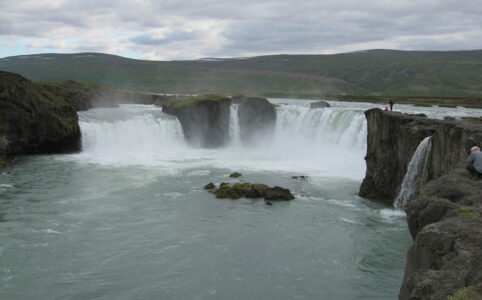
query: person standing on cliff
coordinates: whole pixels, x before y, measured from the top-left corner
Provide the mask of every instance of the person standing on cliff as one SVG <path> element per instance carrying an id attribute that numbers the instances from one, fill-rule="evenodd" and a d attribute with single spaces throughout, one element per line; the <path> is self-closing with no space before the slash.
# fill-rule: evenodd
<path id="1" fill-rule="evenodd" d="M 390 111 L 393 111 L 393 107 L 394 103 L 392 100 L 389 101 Z"/>
<path id="2" fill-rule="evenodd" d="M 468 157 L 466 161 L 467 165 L 466 166 L 470 173 L 477 176 L 478 178 L 482 178 L 482 152 L 481 152 L 479 147 L 475 146 L 471 148 L 471 153 Z"/>

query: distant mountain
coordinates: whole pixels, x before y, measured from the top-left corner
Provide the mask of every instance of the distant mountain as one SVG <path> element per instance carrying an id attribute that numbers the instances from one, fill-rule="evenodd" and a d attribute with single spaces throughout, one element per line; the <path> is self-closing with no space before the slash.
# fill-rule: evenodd
<path id="1" fill-rule="evenodd" d="M 105 83 L 127 88 L 166 93 L 205 93 L 210 92 L 236 94 L 243 93 L 274 95 L 312 96 L 331 94 L 383 95 L 392 96 L 433 96 L 444 97 L 467 96 L 482 96 L 482 50 L 466 51 L 415 51 L 369 50 L 348 53 L 325 55 L 276 55 L 245 58 L 209 58 L 185 61 L 151 61 L 130 59 L 118 56 L 96 53 L 22 55 L 0 59 L 0 70 L 18 73 L 34 81 L 60 81 L 70 79 L 75 81 Z"/>

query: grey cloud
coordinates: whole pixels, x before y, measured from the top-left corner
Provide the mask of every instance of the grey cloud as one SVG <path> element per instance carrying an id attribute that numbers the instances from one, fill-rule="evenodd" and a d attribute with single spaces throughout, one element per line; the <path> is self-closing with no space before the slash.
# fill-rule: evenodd
<path id="1" fill-rule="evenodd" d="M 141 34 L 128 40 L 134 43 L 144 45 L 162 45 L 167 44 L 173 42 L 186 41 L 196 39 L 201 35 L 197 32 L 174 31 L 168 34 L 161 38 L 154 38 L 148 34 Z"/>
<path id="2" fill-rule="evenodd" d="M 174 0 L 152 1 L 72 0 L 53 8 L 48 5 L 36 5 L 32 8 L 14 2 L 0 1 L 0 35 L 12 37 L 31 37 L 50 38 L 51 32 L 63 27 L 72 29 L 80 35 L 92 29 L 135 33 L 132 38 L 120 37 L 118 42 L 142 53 L 157 51 L 172 51 L 173 46 L 181 45 L 175 55 L 179 57 L 182 45 L 196 41 L 203 43 L 206 29 L 188 28 L 185 22 L 213 20 L 223 24 L 219 44 L 206 43 L 205 56 L 242 56 L 246 54 L 285 53 L 322 52 L 326 49 L 343 49 L 353 45 L 371 43 L 385 44 L 389 42 L 403 49 L 437 50 L 482 48 L 482 40 L 474 37 L 482 32 L 482 7 L 479 0 L 437 0 L 425 1 L 403 0 L 309 0 L 294 2 L 290 0 L 240 0 L 236 1 L 200 0 L 193 2 Z M 150 34 L 161 28 L 171 33 L 159 38 Z M 441 37 L 451 35 L 459 37 L 456 41 L 449 40 L 445 41 Z M 85 49 L 91 47 L 100 49 L 99 45 L 84 45 Z M 191 58 L 189 52 L 184 49 L 186 58 Z"/>

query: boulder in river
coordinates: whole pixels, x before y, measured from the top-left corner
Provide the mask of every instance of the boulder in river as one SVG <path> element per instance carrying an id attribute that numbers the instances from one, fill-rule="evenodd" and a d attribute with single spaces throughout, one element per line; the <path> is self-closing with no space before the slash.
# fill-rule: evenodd
<path id="1" fill-rule="evenodd" d="M 328 102 L 324 101 L 316 101 L 318 102 L 314 102 L 310 103 L 310 108 L 314 109 L 318 108 L 322 108 L 331 107 L 331 106 Z"/>
<path id="2" fill-rule="evenodd" d="M 276 186 L 272 188 L 264 184 L 238 183 L 231 184 L 224 182 L 216 189 L 211 189 L 210 191 L 215 194 L 217 198 L 221 198 L 238 199 L 243 197 L 246 198 L 264 198 L 271 201 L 282 200 L 291 200 L 295 198 L 291 193 L 289 189 L 287 189 Z"/>
<path id="3" fill-rule="evenodd" d="M 237 172 L 233 172 L 235 173 L 232 173 L 228 176 L 232 178 L 237 178 L 241 176 L 242 176 L 242 174 Z"/>

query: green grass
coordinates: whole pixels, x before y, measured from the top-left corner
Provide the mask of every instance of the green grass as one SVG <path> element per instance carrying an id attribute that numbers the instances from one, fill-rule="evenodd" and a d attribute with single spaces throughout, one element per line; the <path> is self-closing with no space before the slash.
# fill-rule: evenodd
<path id="1" fill-rule="evenodd" d="M 459 209 L 459 214 L 460 216 L 469 217 L 475 217 L 475 218 L 479 216 L 479 214 L 477 212 L 470 208 L 464 207 L 460 208 Z"/>
<path id="2" fill-rule="evenodd" d="M 313 98 L 329 95 L 355 95 L 417 97 L 482 97 L 482 50 L 438 52 L 377 50 L 329 55 L 276 55 L 255 57 L 244 59 L 228 59 L 217 61 L 149 61 L 129 59 L 117 56 L 94 53 L 54 55 L 46 55 L 42 58 L 36 57 L 25 58 L 13 57 L 0 60 L 0 69 L 21 74 L 35 81 L 49 82 L 71 80 L 106 84 L 124 88 L 163 93 L 181 93 L 204 94 L 210 93 L 233 94 L 247 93 L 260 96 L 279 95 L 284 97 L 308 95 Z"/>
<path id="3" fill-rule="evenodd" d="M 466 287 L 458 290 L 452 295 L 447 297 L 447 300 L 460 300 L 471 299 L 467 297 L 469 297 L 471 292 L 475 287 L 473 286 L 468 286 Z"/>

